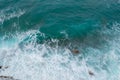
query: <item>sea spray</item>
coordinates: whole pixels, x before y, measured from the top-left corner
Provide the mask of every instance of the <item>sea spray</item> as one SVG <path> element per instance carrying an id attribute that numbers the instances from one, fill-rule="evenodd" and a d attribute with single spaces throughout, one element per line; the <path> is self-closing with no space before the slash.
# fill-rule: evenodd
<path id="1" fill-rule="evenodd" d="M 82 1 L 74 0 L 56 0 L 52 1 L 44 0 L 35 1 L 31 0 L 27 1 L 22 0 L 16 1 L 12 1 L 14 0 L 8 1 L 0 0 L 0 66 L 8 68 L 4 69 L 5 70 L 0 69 L 0 76 L 12 77 L 16 79 L 25 80 L 119 80 L 120 70 L 120 46 L 119 48 L 120 42 L 120 17 L 119 13 L 120 11 L 119 0 L 100 0 L 102 1 L 94 0 L 80 0 Z"/>
<path id="2" fill-rule="evenodd" d="M 3 65 L 8 67 L 9 68 L 1 72 L 2 75 L 12 76 L 15 78 L 23 80 L 34 80 L 32 79 L 39 80 L 39 79 L 46 80 L 59 80 L 63 79 L 64 80 L 68 79 L 73 80 L 75 79 L 80 80 L 78 79 L 85 80 L 107 80 L 111 80 L 115 79 L 118 80 L 120 75 L 119 70 L 120 69 L 118 65 L 119 65 L 119 58 L 120 60 L 119 51 L 119 46 L 118 46 L 120 41 L 119 37 L 117 35 L 119 32 L 119 25 L 120 24 L 116 23 L 112 25 L 115 26 L 111 29 L 105 29 L 105 31 L 100 31 L 100 34 L 104 34 L 102 38 L 104 38 L 104 35 L 108 35 L 109 36 L 113 32 L 114 37 L 115 38 L 109 41 L 109 38 L 107 38 L 107 43 L 102 45 L 102 47 L 98 48 L 93 47 L 88 45 L 88 47 L 86 43 L 81 43 L 85 45 L 86 44 L 86 47 L 83 48 L 82 46 L 78 44 L 73 44 L 75 45 L 79 45 L 80 49 L 80 54 L 78 55 L 74 55 L 74 53 L 72 53 L 68 47 L 61 47 L 56 43 L 54 47 L 49 46 L 47 43 L 41 44 L 32 44 L 36 42 L 34 42 L 27 45 L 23 49 L 25 50 L 24 51 L 19 47 L 19 43 L 15 43 L 16 45 L 12 48 L 1 49 L 1 53 L 3 59 Z M 92 77 L 89 73 L 89 71 L 92 71 L 94 74 Z M 19 35 L 19 37 L 23 35 Z M 117 39 L 117 43 L 115 42 Z M 2 54 L 3 52 L 5 55 Z M 35 40 L 37 39 L 32 39 Z M 115 36 L 116 34 L 116 38 Z"/>

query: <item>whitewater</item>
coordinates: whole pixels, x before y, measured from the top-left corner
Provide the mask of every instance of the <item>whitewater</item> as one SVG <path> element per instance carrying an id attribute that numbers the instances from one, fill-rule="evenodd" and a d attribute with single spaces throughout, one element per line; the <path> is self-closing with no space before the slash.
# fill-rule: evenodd
<path id="1" fill-rule="evenodd" d="M 48 0 L 42 1 L 44 0 L 32 1 L 34 0 L 26 1 L 22 0 L 16 1 L 18 0 L 12 0 L 8 1 L 0 0 L 0 66 L 4 68 L 0 68 L 0 80 L 119 80 L 120 78 L 120 0 L 100 0 L 102 1 L 94 0 L 80 0 L 82 1 L 76 0 L 58 0 L 52 1 Z"/>

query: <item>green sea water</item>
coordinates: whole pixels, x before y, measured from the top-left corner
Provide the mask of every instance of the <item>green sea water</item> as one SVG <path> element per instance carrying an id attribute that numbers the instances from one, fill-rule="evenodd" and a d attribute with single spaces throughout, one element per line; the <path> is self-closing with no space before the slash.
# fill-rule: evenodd
<path id="1" fill-rule="evenodd" d="M 66 79 L 73 80 L 119 80 L 120 72 L 120 46 L 119 48 L 120 42 L 120 0 L 0 0 L 0 66 L 10 66 L 6 71 L 0 71 L 0 75 L 12 76 L 17 79 L 24 80 L 68 80 Z M 75 50 L 79 50 L 79 54 L 74 54 L 71 50 Z M 89 73 L 89 71 L 93 72 L 94 74 L 92 77 Z"/>

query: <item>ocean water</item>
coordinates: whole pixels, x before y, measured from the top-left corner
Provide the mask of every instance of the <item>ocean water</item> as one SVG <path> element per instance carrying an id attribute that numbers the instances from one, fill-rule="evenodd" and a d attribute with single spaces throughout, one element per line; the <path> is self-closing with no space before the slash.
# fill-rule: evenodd
<path id="1" fill-rule="evenodd" d="M 0 66 L 6 67 L 7 66 L 8 68 L 4 70 L 0 70 L 0 76 L 11 76 L 16 79 L 23 80 L 119 80 L 120 78 L 120 0 L 0 0 Z M 78 50 L 78 53 L 74 53 L 73 50 Z"/>

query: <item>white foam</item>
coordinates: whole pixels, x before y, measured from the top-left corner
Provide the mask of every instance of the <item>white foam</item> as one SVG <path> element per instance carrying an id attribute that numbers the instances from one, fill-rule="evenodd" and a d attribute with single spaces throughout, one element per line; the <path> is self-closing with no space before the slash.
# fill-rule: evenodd
<path id="1" fill-rule="evenodd" d="M 111 30 L 114 31 L 117 38 L 116 38 L 112 41 L 109 42 L 109 46 L 106 47 L 106 46 L 101 49 L 94 48 L 89 46 L 85 49 L 83 53 L 81 51 L 81 54 L 76 56 L 72 55 L 71 51 L 67 48 L 62 48 L 58 46 L 54 47 L 51 47 L 46 44 L 40 44 L 35 46 L 32 44 L 26 45 L 23 52 L 17 45 L 22 39 L 26 37 L 26 35 L 34 34 L 37 32 L 35 31 L 30 31 L 22 34 L 18 34 L 19 36 L 19 40 L 14 47 L 1 49 L 0 55 L 0 59 L 4 62 L 1 63 L 5 66 L 8 66 L 8 69 L 5 70 L 0 73 L 1 75 L 12 76 L 17 79 L 24 80 L 119 80 L 120 76 L 120 55 L 119 57 L 120 49 L 119 45 L 120 41 L 120 38 L 116 33 L 119 33 L 118 29 L 116 30 L 117 27 L 116 27 Z M 90 71 L 94 73 L 94 77 L 89 74 L 89 70 Z M 36 37 L 33 37 L 33 41 L 34 39 Z M 81 57 L 83 58 L 78 58 Z M 117 39 L 117 43 L 116 41 Z M 4 52 L 4 56 L 3 54 Z"/>
<path id="2" fill-rule="evenodd" d="M 0 24 L 4 24 L 2 23 L 6 20 L 10 20 L 11 18 L 15 18 L 15 17 L 19 18 L 21 16 L 25 13 L 25 11 L 20 9 L 16 10 L 15 10 L 11 8 L 9 9 L 5 9 L 0 11 L 0 15 L 1 13 L 0 18 Z M 13 12 L 8 12 L 11 11 Z"/>

